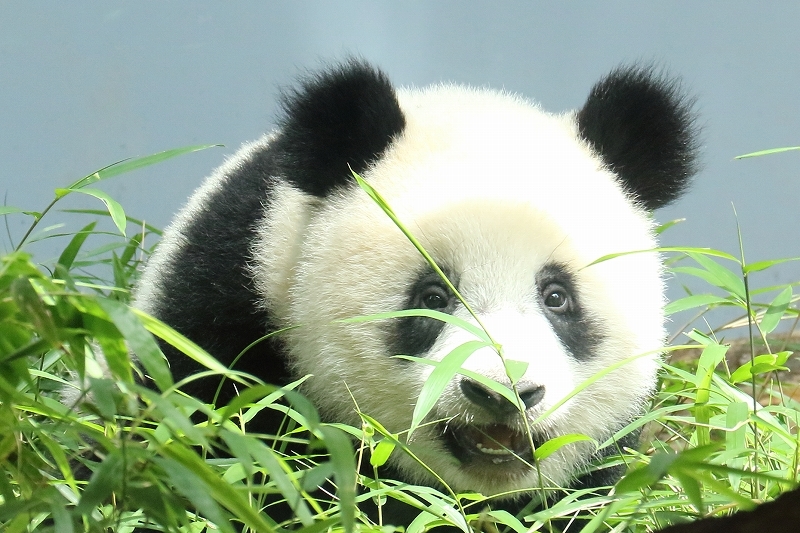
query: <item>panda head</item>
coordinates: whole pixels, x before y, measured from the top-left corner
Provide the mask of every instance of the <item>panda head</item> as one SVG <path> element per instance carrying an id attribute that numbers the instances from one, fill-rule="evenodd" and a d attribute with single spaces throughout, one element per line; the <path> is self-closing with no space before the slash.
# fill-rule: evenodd
<path id="1" fill-rule="evenodd" d="M 300 325 L 283 337 L 295 376 L 311 374 L 303 389 L 328 420 L 360 424 L 355 407 L 382 422 L 392 433 L 408 430 L 419 394 L 433 367 L 393 357 L 401 353 L 437 361 L 475 336 L 458 327 L 432 318 L 413 317 L 344 325 L 339 319 L 403 309 L 433 309 L 473 322 L 470 314 L 397 227 L 355 183 L 349 169 L 359 172 L 386 200 L 401 221 L 422 244 L 480 318 L 507 358 L 528 365 L 517 386 L 536 444 L 560 435 L 579 432 L 601 442 L 638 415 L 656 383 L 657 353 L 664 339 L 662 266 L 657 253 L 632 254 L 593 264 L 602 255 L 656 248 L 651 211 L 679 197 L 694 171 L 695 141 L 691 107 L 672 82 L 644 67 L 620 68 L 597 83 L 581 111 L 551 115 L 525 99 L 502 92 L 451 85 L 395 91 L 382 73 L 356 60 L 311 78 L 285 99 L 285 115 L 279 131 L 263 141 L 280 166 L 252 250 L 251 272 L 265 308 L 280 326 Z M 456 490 L 477 490 L 486 494 L 567 484 L 594 452 L 594 444 L 568 444 L 533 468 L 521 410 L 468 376 L 471 372 L 510 385 L 499 353 L 489 347 L 476 350 L 446 387 L 433 411 L 408 442 L 414 453 Z M 409 482 L 432 484 L 432 477 L 409 456 L 396 452 L 390 461 Z M 610 366 L 630 358 L 628 362 L 564 401 L 578 386 Z M 539 416 L 561 403 L 547 418 Z"/>

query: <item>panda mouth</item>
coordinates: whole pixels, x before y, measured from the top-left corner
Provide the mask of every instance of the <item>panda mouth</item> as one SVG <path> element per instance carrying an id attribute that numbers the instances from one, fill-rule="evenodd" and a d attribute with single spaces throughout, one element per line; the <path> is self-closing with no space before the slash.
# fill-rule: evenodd
<path id="1" fill-rule="evenodd" d="M 443 438 L 450 452 L 462 463 L 479 462 L 486 462 L 494 464 L 500 464 L 515 461 L 532 462 L 530 441 L 527 435 L 505 424 L 496 423 L 481 426 L 473 425 L 454 427 L 448 425 L 443 428 Z M 538 445 L 534 434 L 534 446 Z"/>

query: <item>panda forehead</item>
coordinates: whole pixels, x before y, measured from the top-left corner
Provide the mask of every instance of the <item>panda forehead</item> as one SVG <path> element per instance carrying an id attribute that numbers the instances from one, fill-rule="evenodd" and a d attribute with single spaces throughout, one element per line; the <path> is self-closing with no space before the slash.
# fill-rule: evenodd
<path id="1" fill-rule="evenodd" d="M 618 184 L 616 178 L 578 136 L 573 114 L 553 115 L 518 97 L 499 92 L 455 86 L 441 86 L 422 90 L 400 90 L 399 99 L 406 117 L 406 127 L 380 159 L 362 174 L 388 202 L 404 223 L 416 223 L 423 231 L 434 231 L 437 219 L 444 221 L 450 216 L 436 214 L 475 211 L 462 208 L 484 202 L 495 210 L 481 219 L 518 217 L 520 212 L 511 207 L 525 205 L 541 221 L 548 220 L 547 225 L 539 224 L 539 233 L 568 235 L 586 264 L 606 254 L 654 247 L 652 232 L 653 223 L 645 212 L 634 204 Z M 346 194 L 344 202 L 350 212 L 375 208 L 363 192 L 356 190 Z M 462 206 L 448 210 L 447 206 Z"/>
<path id="2" fill-rule="evenodd" d="M 435 258 L 439 258 L 457 270 L 468 268 L 480 270 L 485 266 L 491 269 L 513 270 L 516 265 L 528 270 L 537 270 L 547 263 L 574 263 L 581 260 L 572 248 L 570 240 L 547 215 L 522 202 L 510 202 L 487 199 L 470 199 L 446 205 L 420 215 L 412 220 L 409 228 Z"/>
<path id="3" fill-rule="evenodd" d="M 571 207 L 585 213 L 605 211 L 608 198 L 613 200 L 612 208 L 620 205 L 629 210 L 633 207 L 614 176 L 578 135 L 574 114 L 553 115 L 542 111 L 538 106 L 513 95 L 487 90 L 456 86 L 439 86 L 422 90 L 401 91 L 398 96 L 406 118 L 406 127 L 385 152 L 364 174 L 382 195 L 391 201 L 393 208 L 407 209 L 418 213 L 435 209 L 444 202 L 473 199 L 495 199 L 513 202 L 525 201 L 558 219 L 559 205 L 568 202 Z"/>
<path id="4" fill-rule="evenodd" d="M 537 105 L 518 96 L 497 91 L 459 86 L 436 86 L 421 90 L 400 91 L 398 97 L 406 119 L 406 127 L 393 146 L 391 152 L 393 157 L 409 163 L 442 161 L 449 166 L 458 161 L 465 161 L 471 166 L 481 162 L 476 171 L 495 169 L 512 179 L 518 178 L 523 164 L 530 169 L 547 166 L 557 161 L 564 174 L 575 174 L 574 170 L 594 171 L 602 166 L 600 159 L 590 150 L 578 135 L 574 114 L 553 114 L 545 112 Z M 441 178 L 446 181 L 452 179 L 445 175 Z"/>

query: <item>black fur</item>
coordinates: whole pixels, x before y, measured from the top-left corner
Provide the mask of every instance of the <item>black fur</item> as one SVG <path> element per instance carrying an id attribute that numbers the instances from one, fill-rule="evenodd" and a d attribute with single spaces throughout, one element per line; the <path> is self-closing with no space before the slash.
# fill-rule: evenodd
<path id="1" fill-rule="evenodd" d="M 212 194 L 182 234 L 185 244 L 170 259 L 167 272 L 162 272 L 159 286 L 161 293 L 150 312 L 198 344 L 226 365 L 230 365 L 243 349 L 269 331 L 269 317 L 262 308 L 245 265 L 255 234 L 255 227 L 261 216 L 264 198 L 269 198 L 276 166 L 273 153 L 268 150 L 256 154 L 250 159 L 242 162 L 227 177 L 222 187 Z M 278 346 L 273 342 L 262 342 L 251 349 L 236 365 L 237 369 L 252 373 L 271 383 L 287 383 L 289 376 Z M 179 380 L 202 369 L 196 362 L 162 342 L 162 347 L 169 360 L 174 377 Z M 182 389 L 206 402 L 212 402 L 218 377 L 193 382 Z M 222 402 L 229 400 L 234 392 L 230 386 L 223 391 Z M 270 365 L 263 365 L 264 360 L 273 361 Z"/>
<path id="2" fill-rule="evenodd" d="M 322 197 L 334 188 L 354 182 L 347 166 L 360 173 L 380 157 L 395 135 L 402 131 L 405 121 L 392 88 L 384 74 L 361 62 L 353 60 L 306 80 L 299 89 L 285 97 L 281 132 L 265 149 L 255 152 L 250 159 L 242 161 L 228 174 L 218 190 L 213 192 L 182 234 L 185 245 L 170 260 L 159 281 L 160 295 L 150 312 L 200 345 L 226 365 L 230 365 L 248 345 L 272 330 L 270 318 L 262 306 L 246 267 L 266 201 L 272 196 L 273 176 L 281 176 L 304 191 Z M 268 382 L 283 385 L 291 380 L 279 341 L 264 341 L 250 349 L 234 368 L 256 375 Z M 170 362 L 174 377 L 179 380 L 202 369 L 197 363 L 165 344 L 163 348 Z M 183 390 L 207 402 L 212 402 L 216 381 L 194 381 Z M 235 392 L 230 382 L 219 399 L 225 403 Z M 274 421 L 259 418 L 256 431 L 270 428 Z"/>
<path id="3" fill-rule="evenodd" d="M 405 128 L 405 118 L 399 106 L 394 89 L 385 74 L 362 62 L 351 60 L 342 65 L 305 80 L 300 90 L 286 92 L 283 99 L 284 117 L 279 123 L 281 134 L 273 143 L 281 175 L 303 191 L 324 198 L 332 189 L 354 182 L 348 166 L 360 173 L 379 157 L 391 142 Z"/>
<path id="4" fill-rule="evenodd" d="M 678 198 L 688 185 L 692 176 L 697 170 L 696 159 L 698 150 L 693 101 L 682 94 L 679 83 L 654 73 L 653 67 L 619 67 L 596 84 L 591 91 L 587 101 L 577 115 L 580 135 L 601 155 L 604 161 L 619 177 L 623 186 L 647 209 L 652 210 L 665 206 Z"/>
<path id="5" fill-rule="evenodd" d="M 389 330 L 389 353 L 417 356 L 425 353 L 432 347 L 446 323 L 436 319 L 417 316 L 412 316 L 393 320 L 387 323 Z M 447 306 L 436 310 L 445 313 L 452 314 L 459 304 L 455 296 L 446 287 L 438 274 L 428 265 L 421 271 L 416 280 L 410 285 L 403 309 L 425 309 L 426 305 L 422 302 L 422 297 L 429 286 L 438 286 L 442 293 L 447 295 Z M 457 286 L 458 280 L 451 272 L 446 269 L 444 271 L 450 281 Z"/>

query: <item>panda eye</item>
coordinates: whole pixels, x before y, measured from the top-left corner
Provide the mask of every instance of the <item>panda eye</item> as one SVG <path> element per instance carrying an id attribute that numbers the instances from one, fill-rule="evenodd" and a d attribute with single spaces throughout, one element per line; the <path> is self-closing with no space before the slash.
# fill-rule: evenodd
<path id="1" fill-rule="evenodd" d="M 450 302 L 446 292 L 441 287 L 435 286 L 430 286 L 424 290 L 421 296 L 421 301 L 425 308 L 433 310 L 438 310 L 446 308 Z"/>
<path id="2" fill-rule="evenodd" d="M 563 286 L 554 283 L 548 285 L 542 293 L 544 305 L 551 311 L 558 314 L 562 314 L 567 313 L 570 309 L 571 298 L 569 294 Z"/>

